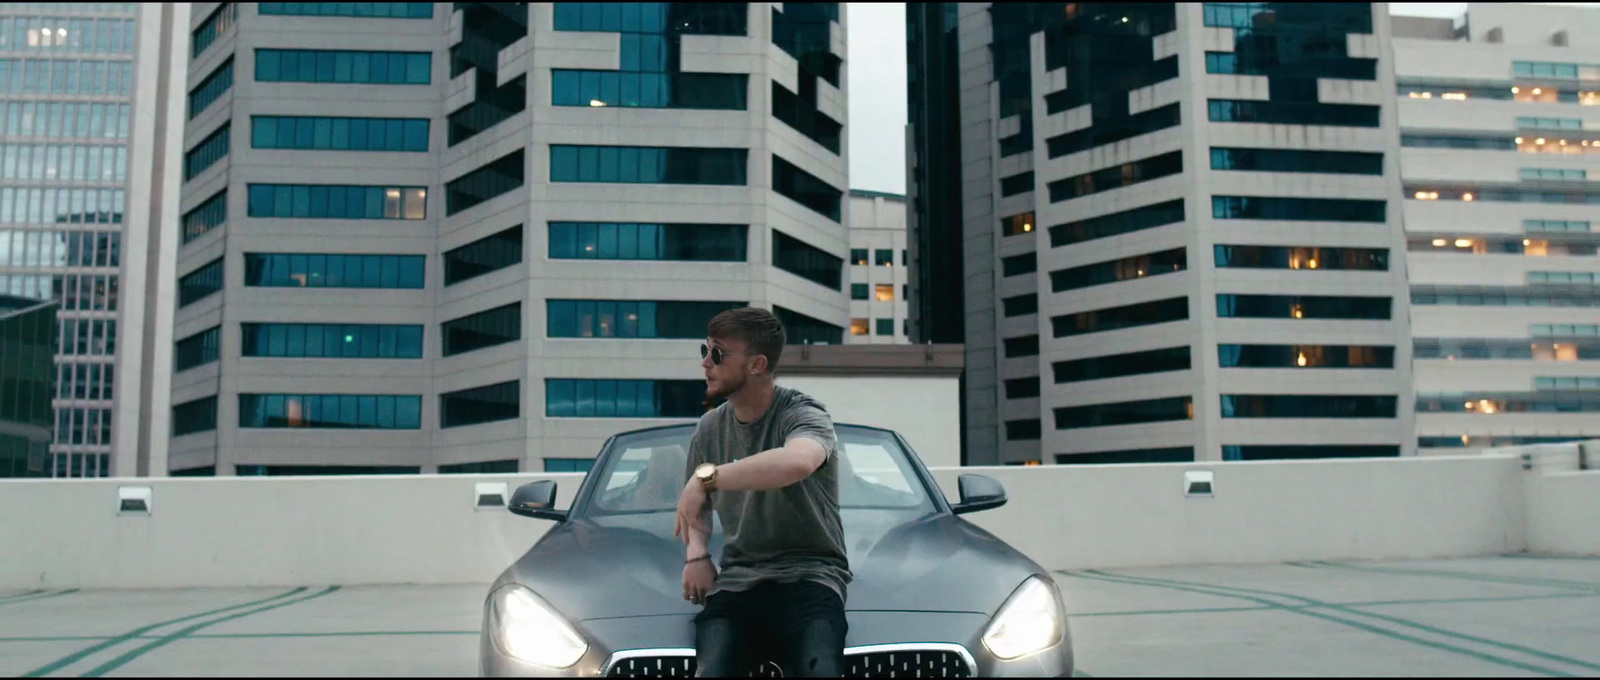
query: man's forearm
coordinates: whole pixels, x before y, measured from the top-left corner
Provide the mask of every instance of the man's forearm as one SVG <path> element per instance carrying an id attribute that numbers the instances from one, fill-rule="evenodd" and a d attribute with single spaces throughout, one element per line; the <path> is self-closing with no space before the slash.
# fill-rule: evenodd
<path id="1" fill-rule="evenodd" d="M 701 516 L 701 527 L 694 527 L 689 530 L 689 537 L 686 543 L 687 550 L 686 559 L 693 559 L 709 553 L 709 535 L 712 519 L 711 515 L 712 509 L 708 502 Z"/>
<path id="2" fill-rule="evenodd" d="M 804 459 L 781 447 L 717 467 L 716 487 L 721 490 L 738 491 L 753 491 L 783 488 L 802 480 L 812 472 L 804 463 Z"/>

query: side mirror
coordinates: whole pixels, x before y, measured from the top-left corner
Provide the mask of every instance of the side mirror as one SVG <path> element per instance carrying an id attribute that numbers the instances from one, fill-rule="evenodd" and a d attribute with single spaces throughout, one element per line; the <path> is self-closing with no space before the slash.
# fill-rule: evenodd
<path id="1" fill-rule="evenodd" d="M 1002 485 L 998 481 L 986 476 L 973 474 L 962 474 L 958 479 L 960 502 L 952 507 L 953 513 L 958 515 L 1001 507 L 1007 503 L 1007 497 Z"/>
<path id="2" fill-rule="evenodd" d="M 567 519 L 568 511 L 556 510 L 555 505 L 557 486 L 554 480 L 543 480 L 522 485 L 513 492 L 511 500 L 507 507 L 510 512 L 522 516 L 561 522 Z"/>

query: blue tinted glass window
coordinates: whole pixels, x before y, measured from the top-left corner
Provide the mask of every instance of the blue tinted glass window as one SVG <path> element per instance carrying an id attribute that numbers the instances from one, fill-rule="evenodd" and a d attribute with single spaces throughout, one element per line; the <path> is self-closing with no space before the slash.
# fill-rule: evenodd
<path id="1" fill-rule="evenodd" d="M 245 257 L 245 285 L 255 287 L 356 288 L 420 289 L 424 287 L 424 255 L 320 255 L 247 253 Z"/>
<path id="2" fill-rule="evenodd" d="M 244 428 L 289 429 L 387 429 L 411 430 L 420 428 L 421 397 L 413 395 L 317 395 L 239 394 L 239 427 Z M 379 419 L 380 412 L 385 414 L 385 418 Z M 392 421 L 386 416 L 394 413 Z"/>
<path id="3" fill-rule="evenodd" d="M 704 382 L 695 380 L 623 380 L 601 379 L 546 379 L 546 417 L 559 418 L 592 417 L 655 418 L 695 418 L 704 413 Z"/>
<path id="4" fill-rule="evenodd" d="M 1217 219 L 1238 219 L 1304 221 L 1362 222 L 1382 223 L 1387 219 L 1386 202 L 1380 200 L 1332 199 L 1230 196 L 1213 196 L 1213 217 Z"/>
<path id="5" fill-rule="evenodd" d="M 258 218 L 317 218 L 419 220 L 426 218 L 427 189 L 422 187 L 250 184 L 249 188 L 248 216 Z"/>
<path id="6" fill-rule="evenodd" d="M 256 49 L 256 80 L 262 82 L 350 83 L 363 84 L 429 84 L 431 80 L 431 52 L 402 52 Z M 341 80 L 342 69 L 337 68 L 341 55 L 348 55 L 351 67 L 349 80 Z"/>
<path id="7" fill-rule="evenodd" d="M 231 89 L 233 82 L 233 60 L 230 58 L 192 90 L 189 94 L 189 111 L 188 118 L 192 120 L 223 95 Z M 263 66 L 258 61 L 258 74 Z M 272 65 L 274 69 L 276 64 L 275 59 Z"/>
<path id="8" fill-rule="evenodd" d="M 583 182 L 712 185 L 746 185 L 748 150 L 727 148 L 658 147 L 614 147 L 551 145 L 551 182 Z M 637 161 L 623 168 L 623 150 L 637 155 Z M 605 151 L 606 162 L 602 164 L 602 151 Z M 627 177 L 638 177 L 631 183 Z"/>
<path id="9" fill-rule="evenodd" d="M 252 121 L 252 147 L 266 149 L 298 149 L 424 152 L 428 150 L 429 119 L 342 118 L 278 116 L 253 116 Z M 378 134 L 369 136 L 368 129 L 376 129 Z"/>

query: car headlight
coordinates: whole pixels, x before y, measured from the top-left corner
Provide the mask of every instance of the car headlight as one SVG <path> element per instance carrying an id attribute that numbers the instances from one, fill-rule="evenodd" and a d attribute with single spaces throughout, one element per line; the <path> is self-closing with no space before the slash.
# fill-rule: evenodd
<path id="1" fill-rule="evenodd" d="M 1004 660 L 1014 659 L 1052 647 L 1062 640 L 1066 621 L 1053 585 L 1035 575 L 1024 582 L 1000 608 L 982 638 L 982 643 L 995 656 Z"/>
<path id="2" fill-rule="evenodd" d="M 510 585 L 497 590 L 491 597 L 491 632 L 497 636 L 498 645 L 503 651 L 520 660 L 547 668 L 565 669 L 578 662 L 588 650 L 588 644 L 557 612 L 529 589 L 519 585 Z"/>

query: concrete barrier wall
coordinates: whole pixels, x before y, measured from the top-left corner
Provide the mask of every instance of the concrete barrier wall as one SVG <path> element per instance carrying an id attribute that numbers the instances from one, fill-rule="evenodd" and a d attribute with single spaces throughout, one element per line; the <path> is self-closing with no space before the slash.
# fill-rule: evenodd
<path id="1" fill-rule="evenodd" d="M 1527 547 L 1530 552 L 1572 555 L 1600 555 L 1600 471 L 1591 470 L 1583 472 L 1566 472 L 1543 475 L 1528 475 L 1525 479 L 1528 513 Z"/>
<path id="2" fill-rule="evenodd" d="M 1600 554 L 1594 518 L 1600 515 L 1600 475 L 1575 473 L 1528 481 L 1518 458 L 1498 456 L 1385 460 L 1061 467 L 941 468 L 934 473 L 953 500 L 959 473 L 983 473 L 1004 483 L 1012 500 L 1003 508 L 967 516 L 1051 568 L 1114 567 L 1170 564 L 1270 562 L 1287 560 L 1420 558 L 1516 552 L 1529 547 L 1548 552 Z M 476 482 L 558 480 L 558 505 L 569 504 L 581 474 L 521 474 L 330 478 L 184 478 L 2 481 L 0 489 L 0 588 L 138 588 L 342 584 L 488 582 L 537 540 L 551 523 L 474 507 Z M 117 488 L 126 485 L 151 486 L 153 494 L 150 516 L 118 515 Z M 1183 471 L 1213 470 L 1215 497 L 1185 498 Z"/>

